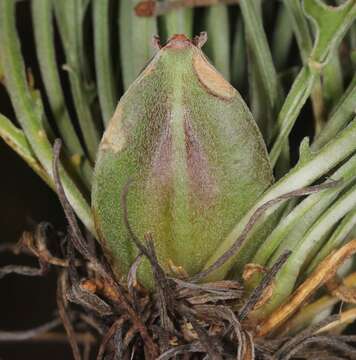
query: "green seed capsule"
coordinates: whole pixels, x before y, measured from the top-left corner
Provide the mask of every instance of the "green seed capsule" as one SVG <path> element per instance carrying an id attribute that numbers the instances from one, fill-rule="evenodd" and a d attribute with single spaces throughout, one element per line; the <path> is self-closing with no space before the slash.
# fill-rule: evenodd
<path id="1" fill-rule="evenodd" d="M 203 35 L 190 41 L 183 35 L 175 35 L 161 48 L 120 100 L 101 142 L 95 169 L 92 203 L 98 233 L 107 255 L 118 277 L 127 273 L 138 252 L 125 226 L 120 198 L 127 181 L 132 180 L 127 197 L 127 208 L 130 225 L 137 236 L 142 240 L 147 231 L 153 235 L 158 258 L 162 267 L 168 271 L 170 261 L 192 275 L 199 272 L 224 238 L 260 195 L 272 183 L 272 173 L 264 143 L 250 112 L 239 94 L 209 63 L 200 48 L 203 41 Z M 148 287 L 152 286 L 152 274 L 148 261 L 143 261 L 139 268 L 139 279 Z"/>

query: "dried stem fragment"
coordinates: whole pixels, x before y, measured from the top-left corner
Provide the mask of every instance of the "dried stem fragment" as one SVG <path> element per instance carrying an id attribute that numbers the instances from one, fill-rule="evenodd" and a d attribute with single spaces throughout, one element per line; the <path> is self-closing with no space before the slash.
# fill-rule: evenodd
<path id="1" fill-rule="evenodd" d="M 354 239 L 338 250 L 332 253 L 322 262 L 305 282 L 300 285 L 287 301 L 283 304 L 259 325 L 258 336 L 264 336 L 276 329 L 288 319 L 299 307 L 313 292 L 332 278 L 341 264 L 356 252 L 356 239 Z"/>
<path id="2" fill-rule="evenodd" d="M 205 7 L 219 4 L 223 4 L 228 5 L 237 4 L 239 0 L 183 0 L 163 1 L 147 0 L 143 0 L 137 4 L 135 8 L 135 12 L 137 16 L 147 17 L 158 16 L 165 14 L 171 11 L 180 9 L 184 8 Z"/>
<path id="3" fill-rule="evenodd" d="M 338 315 L 338 319 L 337 319 L 323 327 L 319 329 L 316 333 L 327 332 L 331 331 L 343 325 L 352 323 L 352 322 L 356 320 L 356 308 L 352 308 L 352 309 L 342 312 Z"/>
<path id="4" fill-rule="evenodd" d="M 272 283 L 277 273 L 283 265 L 287 260 L 291 253 L 291 251 L 285 251 L 279 258 L 276 262 L 266 274 L 260 283 L 252 292 L 244 305 L 240 310 L 238 316 L 240 321 L 244 319 L 252 310 L 256 309 L 257 306 L 261 306 L 264 302 L 268 301 L 269 297 L 273 294 L 268 290 L 272 290 Z"/>
<path id="5" fill-rule="evenodd" d="M 65 295 L 66 290 L 64 288 L 66 273 L 62 272 L 58 278 L 57 287 L 57 305 L 60 317 L 67 334 L 69 342 L 71 346 L 74 359 L 77 360 L 81 360 L 82 358 L 80 352 L 78 343 L 76 339 L 76 334 L 67 313 Z"/>
<path id="6" fill-rule="evenodd" d="M 350 287 L 344 284 L 342 280 L 340 279 L 339 278 L 337 274 L 335 276 L 328 281 L 327 281 L 325 285 L 331 294 L 333 296 L 337 298 L 342 301 L 349 303 L 356 304 L 356 290 L 354 287 Z"/>
<path id="7" fill-rule="evenodd" d="M 113 323 L 113 324 L 108 331 L 104 336 L 100 345 L 100 346 L 96 360 L 102 360 L 104 356 L 106 348 L 109 342 L 114 336 L 117 331 L 122 327 L 129 318 L 128 316 L 123 315 Z"/>
<path id="8" fill-rule="evenodd" d="M 29 330 L 21 331 L 0 331 L 0 342 L 4 342 L 21 341 L 37 338 L 47 332 L 57 327 L 62 323 L 59 319 L 55 319 L 45 324 Z"/>

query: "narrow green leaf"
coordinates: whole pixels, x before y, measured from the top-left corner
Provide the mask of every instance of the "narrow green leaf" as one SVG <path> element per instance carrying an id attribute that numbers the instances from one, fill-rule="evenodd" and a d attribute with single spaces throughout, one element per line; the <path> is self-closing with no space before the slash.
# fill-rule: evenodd
<path id="1" fill-rule="evenodd" d="M 272 45 L 272 52 L 274 63 L 276 68 L 280 70 L 285 68 L 286 66 L 293 39 L 293 28 L 291 25 L 291 20 L 289 12 L 287 8 L 282 3 L 278 11 L 275 27 L 273 32 Z"/>
<path id="2" fill-rule="evenodd" d="M 242 18 L 241 16 L 238 16 L 237 22 L 233 44 L 232 49 L 231 72 L 231 81 L 234 86 L 240 91 L 244 88 L 246 79 L 247 79 L 246 74 L 247 68 L 246 47 L 245 36 Z"/>
<path id="3" fill-rule="evenodd" d="M 119 23 L 120 49 L 123 81 L 125 91 L 129 86 L 137 77 L 140 72 L 154 54 L 155 50 L 152 44 L 152 40 L 153 36 L 158 34 L 157 29 L 156 18 L 152 17 L 137 17 L 134 9 L 140 0 L 120 0 Z"/>
<path id="4" fill-rule="evenodd" d="M 353 210 L 347 215 L 343 219 L 335 230 L 332 235 L 326 243 L 319 252 L 318 252 L 305 272 L 305 276 L 313 272 L 320 262 L 324 259 L 335 249 L 341 246 L 347 238 L 352 232 L 356 225 L 356 210 Z"/>
<path id="5" fill-rule="evenodd" d="M 0 137 L 22 158 L 54 191 L 54 185 L 52 180 L 38 161 L 22 130 L 21 130 L 14 126 L 10 120 L 1 114 L 0 115 Z"/>
<path id="6" fill-rule="evenodd" d="M 307 20 L 302 7 L 302 2 L 299 0 L 282 0 L 285 7 L 288 12 L 292 27 L 296 38 L 303 63 L 306 64 L 309 56 L 312 50 L 312 40 Z"/>
<path id="7" fill-rule="evenodd" d="M 230 44 L 228 11 L 227 6 L 222 4 L 221 4 L 211 6 L 206 9 L 206 17 L 205 19 L 208 36 L 208 40 L 206 46 L 206 52 L 212 62 L 219 72 L 223 75 L 226 80 L 230 81 Z"/>
<path id="8" fill-rule="evenodd" d="M 48 174 L 52 174 L 52 162 L 53 158 L 52 147 L 43 128 L 41 121 L 41 114 L 28 86 L 26 78 L 25 69 L 21 53 L 19 40 L 17 34 L 15 22 L 15 7 L 16 3 L 11 0 L 0 1 L 0 52 L 2 55 L 1 61 L 5 74 L 6 87 L 10 95 L 16 116 L 33 151 L 43 167 Z M 71 179 L 62 168 L 61 173 L 64 188 L 70 202 L 78 216 L 87 228 L 95 235 L 95 231 L 90 206 Z"/>
<path id="9" fill-rule="evenodd" d="M 304 235 L 309 228 L 336 198 L 340 193 L 344 189 L 348 186 L 355 176 L 356 170 L 356 155 L 355 155 L 330 176 L 334 180 L 342 180 L 341 184 L 335 188 L 331 188 L 309 196 L 295 207 L 278 225 L 264 242 L 262 248 L 261 246 L 251 262 L 266 266 L 268 261 L 272 265 L 285 249 L 291 249 Z"/>
<path id="10" fill-rule="evenodd" d="M 354 209 L 356 201 L 356 185 L 355 185 L 332 205 L 317 221 L 309 230 L 302 239 L 292 250 L 292 254 L 277 275 L 275 282 L 275 288 L 272 296 L 269 300 L 267 305 L 261 311 L 265 315 L 271 312 L 287 298 L 293 290 L 299 275 L 303 267 L 307 266 L 310 261 L 316 254 L 325 240 L 325 238 L 337 223 L 340 220 L 350 211 Z"/>
<path id="11" fill-rule="evenodd" d="M 64 0 L 67 1 L 73 1 L 76 8 L 75 10 L 76 20 L 75 19 L 76 26 L 78 53 L 80 71 L 82 72 L 83 76 L 83 81 L 85 86 L 89 93 L 94 94 L 94 87 L 93 76 L 89 62 L 88 56 L 86 51 L 87 49 L 88 41 L 87 43 L 86 33 L 88 30 L 85 25 L 86 25 L 84 19 L 89 6 L 91 0 Z"/>
<path id="12" fill-rule="evenodd" d="M 310 95 L 314 82 L 316 74 L 307 67 L 303 67 L 294 82 L 290 90 L 278 116 L 277 123 L 279 130 L 277 137 L 270 152 L 270 160 L 273 167 L 276 164 L 284 145 L 287 141 L 289 135 L 302 108 Z"/>
<path id="13" fill-rule="evenodd" d="M 356 68 L 356 28 L 355 26 L 350 28 L 350 58 L 352 66 L 352 70 Z"/>
<path id="14" fill-rule="evenodd" d="M 81 160 L 75 168 L 77 173 L 90 190 L 91 185 L 92 167 L 87 159 L 73 125 L 65 103 L 64 96 L 59 77 L 55 55 L 52 10 L 52 2 L 47 0 L 35 0 L 31 2 L 36 49 L 41 73 L 49 103 L 60 134 L 71 156 L 75 158 L 79 156 Z"/>
<path id="15" fill-rule="evenodd" d="M 251 110 L 268 146 L 269 146 L 275 125 L 276 115 L 280 109 L 282 98 L 282 90 L 280 86 L 263 26 L 262 19 L 262 6 L 260 1 L 242 0 L 240 3 L 246 37 L 247 55 L 249 69 L 248 70 L 248 79 Z"/>
<path id="16" fill-rule="evenodd" d="M 299 74 L 295 81 L 279 114 L 277 123 L 279 131 L 270 153 L 271 163 L 274 165 L 277 161 L 283 147 L 283 144 L 287 142 L 290 133 L 303 105 L 310 94 L 313 87 L 316 76 L 316 72 L 319 71 L 320 63 L 326 64 L 328 55 L 331 49 L 337 47 L 347 29 L 352 25 L 356 15 L 356 7 L 354 0 L 348 0 L 344 5 L 337 7 L 322 7 L 323 10 L 320 15 L 316 9 L 320 9 L 320 6 L 315 4 L 320 3 L 319 0 L 305 0 L 305 6 L 310 17 L 315 16 L 314 23 L 317 24 L 317 36 L 316 40 L 309 63 L 309 69 L 306 64 Z M 328 28 L 322 36 L 318 36 L 325 28 Z M 332 32 L 328 29 L 332 27 Z"/>
<path id="17" fill-rule="evenodd" d="M 275 119 L 272 113 L 271 107 L 267 97 L 266 96 L 265 89 L 263 84 L 261 75 L 258 67 L 254 66 L 256 62 L 254 56 L 251 51 L 247 51 L 248 75 L 248 82 L 249 104 L 252 114 L 262 133 L 267 146 L 269 146 L 273 132 L 274 125 Z"/>
<path id="18" fill-rule="evenodd" d="M 352 117 L 355 112 L 356 96 L 356 76 L 355 74 L 350 84 L 340 100 L 333 110 L 326 124 L 322 130 L 318 135 L 312 145 L 312 150 L 318 150 L 335 136 L 347 123 Z"/>
<path id="19" fill-rule="evenodd" d="M 98 93 L 104 124 L 106 125 L 111 118 L 116 107 L 117 101 L 115 78 L 110 45 L 111 44 L 110 29 L 110 4 L 109 0 L 93 0 L 92 6 L 93 8 L 94 36 L 95 56 L 96 76 L 98 87 Z"/>
<path id="20" fill-rule="evenodd" d="M 1 57 L 0 60 L 0 84 L 3 82 L 4 78 L 4 74 L 1 62 Z"/>
<path id="21" fill-rule="evenodd" d="M 276 71 L 274 67 L 271 53 L 268 44 L 265 32 L 263 28 L 262 19 L 259 15 L 255 1 L 247 0 L 240 0 L 240 6 L 242 13 L 247 40 L 248 45 L 251 49 L 252 54 L 257 68 L 258 68 L 262 83 L 264 87 L 265 95 L 268 100 L 272 115 L 278 112 L 281 100 L 281 90 L 278 81 Z"/>
<path id="22" fill-rule="evenodd" d="M 91 162 L 95 162 L 96 153 L 100 138 L 100 133 L 98 129 L 98 125 L 93 119 L 90 108 L 92 95 L 92 90 L 88 81 L 88 73 L 86 63 L 83 58 L 82 39 L 82 10 L 81 3 L 75 0 L 57 1 L 52 0 L 54 5 L 56 18 L 63 45 L 65 51 L 66 61 L 65 68 L 68 72 L 75 108 L 84 140 L 86 145 L 89 158 Z"/>
<path id="23" fill-rule="evenodd" d="M 330 56 L 330 59 L 328 63 L 322 70 L 322 87 L 324 106 L 324 110 L 327 115 L 341 97 L 343 93 L 343 76 L 340 59 L 338 49 L 335 49 Z"/>
<path id="24" fill-rule="evenodd" d="M 307 18 L 303 9 L 302 2 L 299 0 L 284 0 L 284 4 L 288 13 L 297 42 L 302 62 L 306 66 L 308 63 L 309 57 L 312 51 L 313 45 L 312 38 Z M 324 123 L 324 106 L 323 99 L 321 78 L 319 74 L 317 74 L 314 80 L 313 86 L 311 90 L 311 99 L 314 117 L 315 131 L 318 134 Z"/>

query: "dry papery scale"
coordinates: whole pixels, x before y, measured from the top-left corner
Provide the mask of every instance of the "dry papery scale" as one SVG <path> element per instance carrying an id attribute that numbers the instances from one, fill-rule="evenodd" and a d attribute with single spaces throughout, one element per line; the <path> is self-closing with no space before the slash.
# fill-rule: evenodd
<path id="1" fill-rule="evenodd" d="M 329 239 L 337 238 L 353 223 L 356 158 L 356 120 L 352 118 L 352 104 L 355 99 L 355 78 L 351 82 L 335 110 L 337 116 L 330 115 L 329 128 L 316 120 L 317 135 L 315 143 L 301 142 L 299 163 L 272 185 L 271 165 L 278 165 L 282 174 L 286 173 L 283 147 L 303 104 L 310 94 L 315 116 L 321 114 L 317 94 L 320 67 L 324 66 L 354 20 L 356 12 L 355 2 L 351 0 L 336 8 L 327 8 L 318 0 L 305 0 L 303 9 L 286 2 L 293 14 L 304 14 L 312 18 L 319 33 L 313 48 L 303 50 L 310 53 L 282 106 L 282 96 L 265 39 L 256 9 L 249 1 L 239 0 L 252 59 L 262 79 L 261 87 L 267 102 L 266 120 L 278 115 L 279 129 L 276 134 L 262 133 L 271 150 L 268 154 L 249 110 L 235 89 L 210 65 L 200 49 L 206 40 L 206 32 L 190 41 L 185 35 L 174 35 L 163 47 L 155 37 L 157 53 L 132 85 L 134 70 L 124 71 L 123 81 L 127 92 L 120 102 L 111 122 L 107 122 L 115 97 L 108 83 L 101 86 L 99 95 L 106 131 L 100 145 L 94 177 L 94 220 L 85 198 L 81 194 L 91 183 L 92 167 L 100 137 L 91 120 L 90 107 L 90 86 L 78 74 L 84 77 L 85 69 L 76 70 L 82 49 L 73 57 L 70 38 L 64 50 L 68 58 L 65 68 L 69 74 L 76 108 L 80 120 L 84 118 L 91 123 L 87 128 L 81 123 L 85 148 L 63 135 L 68 129 L 59 128 L 65 144 L 61 152 L 62 141 L 46 131 L 42 104 L 39 94 L 26 76 L 14 24 L 14 4 L 5 0 L 0 5 L 0 70 L 23 132 L 0 116 L 0 135 L 57 193 L 68 223 L 67 234 L 57 232 L 50 224 L 40 223 L 33 232 L 26 232 L 17 246 L 4 244 L 0 250 L 33 255 L 39 259 L 39 268 L 11 265 L 0 268 L 0 277 L 13 273 L 29 276 L 45 276 L 52 267 L 58 272 L 56 317 L 47 324 L 30 330 L 16 332 L 0 331 L 0 341 L 11 341 L 61 339 L 63 334 L 59 326 L 65 329 L 75 360 L 92 358 L 93 348 L 97 349 L 96 359 L 308 359 L 356 359 L 355 336 L 342 334 L 346 326 L 356 318 L 354 285 L 356 276 L 352 272 L 342 279 L 338 270 L 356 251 L 356 239 L 334 246 L 326 241 L 327 246 L 305 272 L 290 280 L 291 288 L 284 291 L 280 281 L 295 262 L 295 258 L 304 248 L 276 247 L 276 241 L 291 224 L 297 225 L 298 215 L 316 205 L 329 209 L 330 217 L 320 218 L 321 227 L 330 218 L 339 216 L 340 225 Z M 120 207 L 120 220 L 100 210 L 107 168 L 99 182 L 101 161 L 108 149 L 119 155 L 132 145 L 130 161 L 136 165 L 136 143 L 135 122 L 130 122 L 131 98 L 150 104 L 150 95 L 142 100 L 135 94 L 146 90 L 139 87 L 157 68 L 161 71 L 149 86 L 158 93 L 189 95 L 189 91 L 170 89 L 169 80 L 178 80 L 183 87 L 187 76 L 191 78 L 192 93 L 202 97 L 206 93 L 209 116 L 214 120 L 220 110 L 231 131 L 243 131 L 247 146 L 235 149 L 236 154 L 255 153 L 249 165 L 262 173 L 257 186 L 245 191 L 243 204 L 230 204 L 238 216 L 230 234 L 224 221 L 217 240 L 218 251 L 204 254 L 202 267 L 190 259 L 185 268 L 180 261 L 165 261 L 168 257 L 160 244 L 173 241 L 171 233 L 152 231 L 147 224 L 166 221 L 159 211 L 153 211 L 148 222 L 130 216 L 131 196 L 138 181 L 150 179 L 150 170 L 136 177 L 129 172 L 120 175 L 120 186 L 115 189 L 117 177 L 105 195 Z M 206 134 L 198 132 L 193 113 L 183 129 L 194 157 L 190 182 L 182 185 L 196 189 L 204 201 L 212 187 L 211 178 L 219 174 L 218 166 L 207 168 L 212 153 L 202 151 L 200 140 Z M 165 16 L 167 11 L 186 11 L 188 7 L 212 5 L 210 1 L 161 3 L 135 1 L 132 5 L 133 24 L 141 15 L 142 29 L 152 29 L 155 14 Z M 185 78 L 164 69 L 165 54 L 171 51 L 187 51 L 193 60 L 195 75 L 190 74 L 191 66 L 172 59 Z M 47 1 L 33 0 L 32 7 L 37 40 L 43 33 L 38 25 L 40 20 L 51 20 L 52 5 Z M 66 18 L 80 3 L 67 1 L 53 5 L 56 16 Z M 109 225 L 120 223 L 121 247 L 114 249 L 116 239 L 106 237 Z M 154 153 L 157 149 L 156 128 L 148 129 L 147 137 L 153 146 L 142 146 Z M 125 40 L 121 39 L 122 65 L 128 68 L 141 58 L 125 59 Z M 229 175 L 243 181 L 248 168 L 237 168 Z M 68 25 L 60 25 L 60 35 L 66 37 L 74 34 Z M 319 310 L 331 310 L 319 321 L 312 321 Z M 105 9 L 107 2 L 93 1 L 93 10 Z M 229 165 L 233 156 L 226 151 L 220 162 Z M 264 225 L 273 228 L 265 243 Z M 178 108 L 193 106 L 174 100 Z M 192 212 L 201 210 L 198 204 L 187 208 Z M 176 148 L 175 156 L 184 153 L 188 149 Z M 96 59 L 99 74 L 102 65 L 99 55 Z M 122 1 L 121 15 L 130 2 Z M 145 122 L 145 111 L 135 113 Z M 224 186 L 233 193 L 234 183 Z M 227 137 L 220 147 L 230 145 Z M 321 32 L 332 25 L 333 32 Z M 310 230 L 305 236 L 316 237 Z M 336 111 L 342 108 L 343 118 Z M 288 202 L 288 212 L 282 205 Z M 217 140 L 223 135 L 215 132 Z M 228 78 L 228 71 L 220 70 Z M 78 224 L 77 215 L 84 225 Z M 41 71 L 47 67 L 43 61 Z M 267 256 L 269 261 L 259 261 Z"/>

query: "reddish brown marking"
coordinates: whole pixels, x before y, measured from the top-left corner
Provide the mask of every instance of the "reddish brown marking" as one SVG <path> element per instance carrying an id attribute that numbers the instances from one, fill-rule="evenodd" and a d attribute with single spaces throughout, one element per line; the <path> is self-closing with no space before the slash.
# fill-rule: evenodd
<path id="1" fill-rule="evenodd" d="M 157 180 L 160 185 L 164 187 L 169 185 L 171 181 L 172 169 L 171 170 L 172 152 L 172 138 L 169 126 L 166 126 L 163 130 L 162 134 L 160 136 L 159 142 L 152 160 L 152 173 L 153 177 Z"/>
<path id="2" fill-rule="evenodd" d="M 134 10 L 137 16 L 147 16 L 145 17 L 153 16 L 155 13 L 156 5 L 156 1 L 152 0 L 144 0 L 146 1 L 142 1 L 135 6 Z"/>
<path id="3" fill-rule="evenodd" d="M 183 49 L 188 47 L 193 46 L 193 44 L 191 40 L 187 38 L 184 34 L 175 34 L 169 39 L 165 47 L 165 48 L 176 49 Z"/>
<path id="4" fill-rule="evenodd" d="M 215 180 L 209 172 L 211 169 L 208 162 L 207 157 L 202 146 L 194 133 L 194 132 L 188 119 L 185 119 L 184 123 L 185 139 L 187 158 L 187 168 L 190 181 L 191 191 L 192 195 L 206 206 L 210 204 L 213 201 L 217 194 L 217 185 Z"/>

